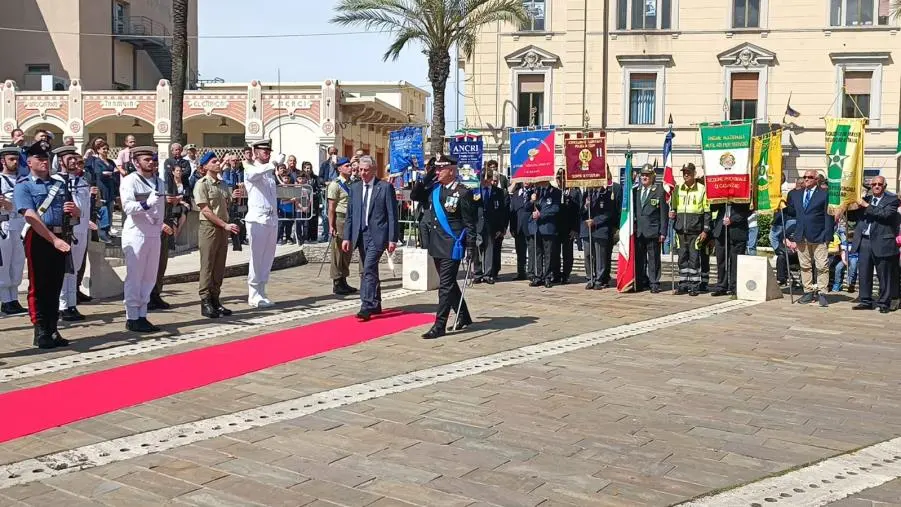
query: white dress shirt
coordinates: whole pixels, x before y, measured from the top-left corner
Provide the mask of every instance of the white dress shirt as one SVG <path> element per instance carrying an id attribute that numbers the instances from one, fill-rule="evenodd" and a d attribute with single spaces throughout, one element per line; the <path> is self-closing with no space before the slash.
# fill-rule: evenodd
<path id="1" fill-rule="evenodd" d="M 257 223 L 272 226 L 277 226 L 277 196 L 275 172 L 276 166 L 271 162 L 263 164 L 255 160 L 252 164 L 244 162 L 244 184 L 248 201 L 248 210 L 245 218 L 245 222 Z"/>

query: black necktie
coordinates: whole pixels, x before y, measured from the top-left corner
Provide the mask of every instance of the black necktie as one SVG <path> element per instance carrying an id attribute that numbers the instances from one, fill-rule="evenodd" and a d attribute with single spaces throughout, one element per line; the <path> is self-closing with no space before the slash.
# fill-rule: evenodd
<path id="1" fill-rule="evenodd" d="M 363 202 L 363 207 L 362 212 L 364 216 L 363 223 L 364 227 L 368 226 L 368 206 L 370 195 L 370 185 L 366 184 L 365 186 Z"/>

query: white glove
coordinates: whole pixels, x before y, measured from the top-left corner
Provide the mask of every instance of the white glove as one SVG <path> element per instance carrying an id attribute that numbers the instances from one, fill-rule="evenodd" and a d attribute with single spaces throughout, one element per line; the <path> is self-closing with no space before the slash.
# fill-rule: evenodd
<path id="1" fill-rule="evenodd" d="M 152 191 L 149 195 L 145 201 L 148 207 L 152 207 L 159 202 L 159 197 L 156 191 Z"/>
<path id="2" fill-rule="evenodd" d="M 283 153 L 278 153 L 273 156 L 270 160 L 275 166 L 278 166 L 285 163 L 286 157 Z"/>

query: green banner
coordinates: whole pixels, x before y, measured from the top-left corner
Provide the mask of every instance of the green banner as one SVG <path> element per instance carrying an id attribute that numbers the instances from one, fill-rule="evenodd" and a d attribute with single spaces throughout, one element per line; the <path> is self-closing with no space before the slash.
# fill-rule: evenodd
<path id="1" fill-rule="evenodd" d="M 826 118 L 826 141 L 828 192 L 829 198 L 829 214 L 834 214 L 843 209 L 855 209 L 861 196 L 863 173 L 863 167 L 865 119 L 849 118 Z"/>

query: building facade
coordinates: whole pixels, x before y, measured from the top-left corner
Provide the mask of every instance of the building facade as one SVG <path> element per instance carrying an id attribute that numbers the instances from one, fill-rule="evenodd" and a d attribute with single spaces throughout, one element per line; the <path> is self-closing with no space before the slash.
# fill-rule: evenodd
<path id="1" fill-rule="evenodd" d="M 242 84 L 214 84 L 186 92 L 183 111 L 184 127 L 188 142 L 220 153 L 225 150 L 238 151 L 249 143 L 263 139 L 273 139 L 273 150 L 295 155 L 299 162 L 310 161 L 317 170 L 328 146 L 336 146 L 342 155 L 351 156 L 358 148 L 374 157 L 380 168 L 384 168 L 388 160 L 388 132 L 410 123 L 419 124 L 424 122 L 428 92 L 405 82 L 343 82 L 327 80 L 321 83 L 283 83 L 280 87 L 255 81 Z M 48 130 L 57 138 L 72 136 L 77 146 L 84 148 L 93 137 L 103 137 L 114 147 L 123 147 L 126 135 L 135 135 L 139 145 L 157 145 L 161 153 L 167 153 L 171 134 L 171 90 L 169 81 L 160 80 L 152 91 L 91 91 L 83 89 L 79 79 L 73 79 L 66 91 L 22 91 L 9 79 L 0 88 L 0 144 L 9 142 L 13 129 L 22 128 L 28 140 L 39 129 Z"/>
<path id="2" fill-rule="evenodd" d="M 32 91 L 66 90 L 70 82 L 77 78 L 84 90 L 153 90 L 160 79 L 170 79 L 172 70 L 171 44 L 172 22 L 172 0 L 20 0 L 3 13 L 0 32 L 0 76 L 16 81 L 21 90 Z M 189 0 L 188 34 L 189 38 L 188 83 L 197 82 L 197 0 Z"/>
<path id="3" fill-rule="evenodd" d="M 879 172 L 898 188 L 898 173 L 895 155 L 901 97 L 898 22 L 889 15 L 890 0 L 523 0 L 534 16 L 526 26 L 501 25 L 483 30 L 473 58 L 459 63 L 466 72 L 466 127 L 483 132 L 487 150 L 506 162 L 509 151 L 502 129 L 531 125 L 556 125 L 559 133 L 580 131 L 586 122 L 590 129 L 607 131 L 608 161 L 613 170 L 623 164 L 626 144 L 632 145 L 636 163 L 662 161 L 662 147 L 669 117 L 673 117 L 675 165 L 692 162 L 701 167 L 699 122 L 757 118 L 759 132 L 782 123 L 787 104 L 802 115 L 788 118 L 783 135 L 784 166 L 789 176 L 806 169 L 825 170 L 824 116 L 868 117 L 865 164 L 869 176 Z"/>

